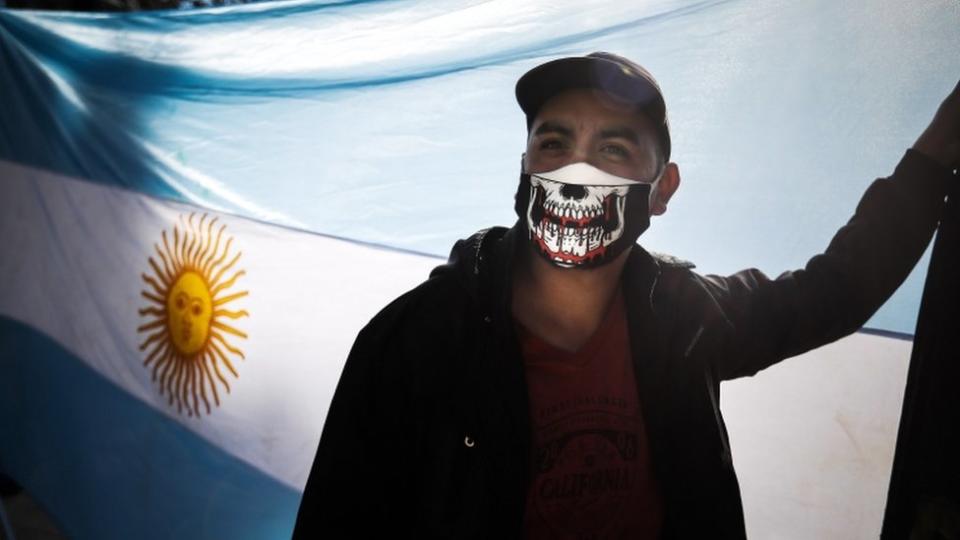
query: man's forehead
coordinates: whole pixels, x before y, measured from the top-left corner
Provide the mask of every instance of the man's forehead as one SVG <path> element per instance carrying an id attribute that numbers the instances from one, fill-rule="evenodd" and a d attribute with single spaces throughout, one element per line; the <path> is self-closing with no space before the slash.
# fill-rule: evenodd
<path id="1" fill-rule="evenodd" d="M 586 125 L 609 136 L 620 136 L 630 138 L 639 138 L 641 133 L 654 130 L 652 123 L 640 109 L 617 100 L 602 92 L 588 89 L 575 89 L 562 92 L 548 100 L 538 112 L 531 126 L 531 134 L 535 135 L 550 132 L 565 134 L 570 134 Z"/>

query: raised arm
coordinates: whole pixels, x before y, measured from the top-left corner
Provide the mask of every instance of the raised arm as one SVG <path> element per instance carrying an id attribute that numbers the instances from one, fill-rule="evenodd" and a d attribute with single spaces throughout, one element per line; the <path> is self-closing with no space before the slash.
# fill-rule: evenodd
<path id="1" fill-rule="evenodd" d="M 889 297 L 906 278 L 924 252 L 937 226 L 949 182 L 956 181 L 954 170 L 960 163 L 960 87 L 959 83 L 939 108 L 932 122 L 897 166 L 892 176 L 875 181 L 866 191 L 850 221 L 836 233 L 825 252 L 812 258 L 803 269 L 785 273 L 772 280 L 754 268 L 728 276 L 707 276 L 705 285 L 724 310 L 734 327 L 726 354 L 717 355 L 719 378 L 728 379 L 752 374 L 776 362 L 838 339 L 858 329 Z"/>

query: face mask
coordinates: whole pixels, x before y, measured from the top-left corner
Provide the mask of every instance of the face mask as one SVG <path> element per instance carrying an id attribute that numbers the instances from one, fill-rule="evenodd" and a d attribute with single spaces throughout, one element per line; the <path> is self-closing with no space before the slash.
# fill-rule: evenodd
<path id="1" fill-rule="evenodd" d="M 648 227 L 652 195 L 660 175 L 651 184 L 612 175 L 581 161 L 549 172 L 521 175 L 515 206 L 523 231 L 538 253 L 556 266 L 564 268 L 590 268 L 608 263 L 633 244 Z"/>

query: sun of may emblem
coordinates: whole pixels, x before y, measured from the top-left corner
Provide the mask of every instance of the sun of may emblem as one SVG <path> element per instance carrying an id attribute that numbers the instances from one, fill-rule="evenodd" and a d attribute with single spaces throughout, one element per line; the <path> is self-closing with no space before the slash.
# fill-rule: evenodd
<path id="1" fill-rule="evenodd" d="M 150 302 L 139 310 L 140 316 L 149 320 L 136 329 L 144 337 L 139 349 L 145 353 L 144 366 L 152 369 L 152 379 L 158 382 L 160 395 L 166 393 L 170 407 L 176 402 L 178 412 L 185 410 L 188 416 L 199 416 L 201 401 L 208 415 L 211 411 L 211 398 L 216 406 L 220 405 L 219 385 L 229 394 L 230 388 L 224 370 L 236 378 L 238 374 L 230 358 L 244 358 L 243 352 L 231 343 L 231 338 L 246 339 L 247 335 L 226 321 L 250 316 L 244 309 L 228 309 L 227 305 L 248 295 L 248 291 L 233 291 L 235 284 L 246 271 L 235 268 L 242 252 L 231 253 L 232 236 L 224 235 L 225 225 L 216 226 L 217 218 L 208 220 L 205 213 L 198 221 L 193 213 L 185 219 L 181 214 L 179 227 L 175 224 L 170 236 L 165 229 L 161 234 L 162 244 L 154 244 L 157 258 L 147 257 L 153 275 L 141 274 L 145 286 L 140 295 Z"/>

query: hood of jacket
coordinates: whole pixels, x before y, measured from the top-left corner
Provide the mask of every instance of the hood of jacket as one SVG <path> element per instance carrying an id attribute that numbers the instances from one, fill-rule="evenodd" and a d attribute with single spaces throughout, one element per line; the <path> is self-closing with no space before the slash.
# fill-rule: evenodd
<path id="1" fill-rule="evenodd" d="M 503 311 L 509 304 L 509 282 L 518 245 L 516 228 L 493 227 L 478 231 L 469 237 L 456 242 L 452 248 L 447 262 L 435 268 L 430 274 L 430 278 L 439 278 L 454 279 L 473 301 L 489 316 Z"/>

